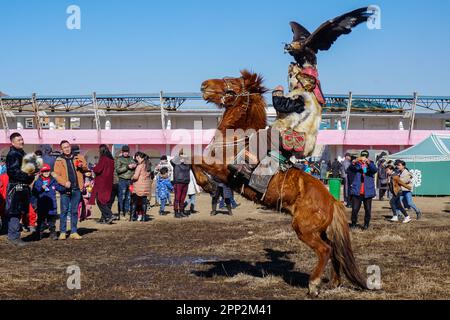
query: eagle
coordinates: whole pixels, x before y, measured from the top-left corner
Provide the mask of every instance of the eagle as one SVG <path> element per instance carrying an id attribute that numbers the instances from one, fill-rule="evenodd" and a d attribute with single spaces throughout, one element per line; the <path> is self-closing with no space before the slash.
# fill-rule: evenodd
<path id="1" fill-rule="evenodd" d="M 369 7 L 365 7 L 350 12 L 335 18 L 324 23 L 312 34 L 303 26 L 296 22 L 291 22 L 290 24 L 294 36 L 292 44 L 286 44 L 285 49 L 286 52 L 293 56 L 297 63 L 302 66 L 308 63 L 313 66 L 317 66 L 317 58 L 316 56 L 319 51 L 325 51 L 329 50 L 335 41 L 342 35 L 351 33 L 352 29 L 362 23 L 366 22 L 372 17 L 375 12 Z"/>

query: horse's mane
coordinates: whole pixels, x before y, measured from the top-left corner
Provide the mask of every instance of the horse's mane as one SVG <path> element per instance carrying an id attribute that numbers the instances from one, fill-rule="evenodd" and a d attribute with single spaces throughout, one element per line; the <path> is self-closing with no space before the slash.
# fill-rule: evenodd
<path id="1" fill-rule="evenodd" d="M 247 91 L 253 94 L 264 94 L 269 90 L 263 86 L 264 79 L 262 75 L 251 72 L 247 70 L 242 70 L 241 72 L 242 78 L 243 78 L 245 82 L 245 86 Z"/>

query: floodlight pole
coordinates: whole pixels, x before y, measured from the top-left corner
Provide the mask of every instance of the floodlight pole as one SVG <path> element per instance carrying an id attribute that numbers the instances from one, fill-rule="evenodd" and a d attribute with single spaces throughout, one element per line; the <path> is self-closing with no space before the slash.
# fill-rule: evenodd
<path id="1" fill-rule="evenodd" d="M 161 116 L 162 130 L 166 131 L 165 117 L 164 100 L 164 95 L 163 91 L 160 91 L 160 100 Z"/>
<path id="2" fill-rule="evenodd" d="M 349 91 L 349 95 L 347 108 L 346 119 L 346 123 L 344 137 L 344 144 L 345 144 L 350 124 L 350 119 L 352 107 L 353 99 L 353 93 Z"/>
<path id="3" fill-rule="evenodd" d="M 93 92 L 92 97 L 92 99 L 94 110 L 95 121 L 97 133 L 97 137 L 99 142 L 101 141 L 101 125 L 98 112 L 98 105 L 97 96 L 96 92 Z"/>
<path id="4" fill-rule="evenodd" d="M 164 141 L 166 145 L 166 153 L 169 154 L 170 154 L 170 147 L 167 143 L 167 135 L 166 116 L 166 112 L 167 112 L 164 107 L 165 104 L 164 93 L 163 91 L 160 91 L 160 100 L 161 114 L 162 132 L 163 130 Z"/>
<path id="5" fill-rule="evenodd" d="M 412 112 L 409 130 L 408 141 L 409 144 L 412 145 L 412 133 L 414 129 L 415 125 L 416 112 L 418 99 L 418 93 L 414 91 L 414 95 L 412 107 Z"/>
<path id="6" fill-rule="evenodd" d="M 32 96 L 32 101 L 31 99 L 33 109 L 35 116 L 36 128 L 37 128 L 39 140 L 43 139 L 42 138 L 41 125 L 41 121 L 39 113 L 39 108 L 36 97 L 36 93 L 33 93 Z"/>
<path id="7" fill-rule="evenodd" d="M 1 114 L 1 118 L 3 126 L 4 132 L 5 130 L 5 136 L 8 136 L 9 130 L 8 120 L 6 114 L 3 102 L 3 100 L 0 96 L 0 102 Z"/>

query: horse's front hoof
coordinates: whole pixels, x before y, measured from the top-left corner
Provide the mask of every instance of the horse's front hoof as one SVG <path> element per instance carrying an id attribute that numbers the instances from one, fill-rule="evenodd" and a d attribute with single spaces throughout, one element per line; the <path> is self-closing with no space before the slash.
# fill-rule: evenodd
<path id="1" fill-rule="evenodd" d="M 311 291 L 311 289 L 308 293 L 308 295 L 309 297 L 315 299 L 313 298 L 318 298 L 320 294 L 319 290 Z"/>
<path id="2" fill-rule="evenodd" d="M 308 296 L 310 296 L 312 298 L 318 298 L 320 294 L 320 291 L 318 287 L 316 286 L 310 286 L 309 289 Z"/>

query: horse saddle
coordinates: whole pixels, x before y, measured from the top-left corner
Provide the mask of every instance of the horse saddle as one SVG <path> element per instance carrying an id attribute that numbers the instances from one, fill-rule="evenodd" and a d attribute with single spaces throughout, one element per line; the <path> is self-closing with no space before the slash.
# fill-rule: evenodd
<path id="1" fill-rule="evenodd" d="M 269 155 L 264 158 L 253 172 L 250 179 L 248 186 L 261 194 L 265 194 L 270 183 L 274 175 L 278 173 L 280 170 L 279 162 L 279 158 L 273 155 Z"/>
<path id="2" fill-rule="evenodd" d="M 281 134 L 282 146 L 285 151 L 292 152 L 303 152 L 305 148 L 305 135 L 306 134 L 297 132 L 292 129 L 288 129 L 280 133 Z"/>

